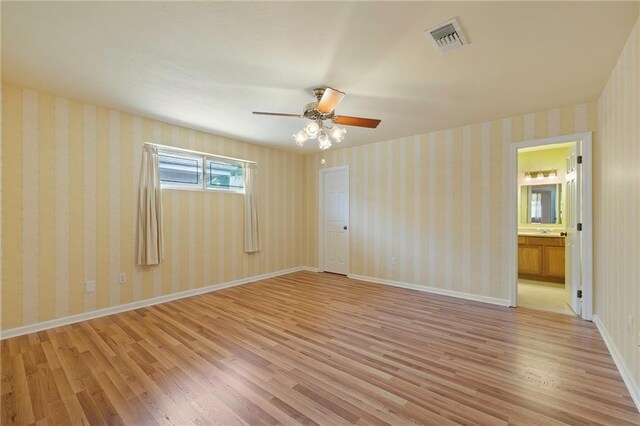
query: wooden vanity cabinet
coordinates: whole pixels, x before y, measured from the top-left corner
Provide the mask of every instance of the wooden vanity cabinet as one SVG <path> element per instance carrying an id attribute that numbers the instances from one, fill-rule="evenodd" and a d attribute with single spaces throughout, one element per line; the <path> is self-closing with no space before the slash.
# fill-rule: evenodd
<path id="1" fill-rule="evenodd" d="M 534 280 L 564 283 L 565 275 L 565 256 L 564 237 L 548 237 L 518 236 L 518 276 L 522 278 Z"/>

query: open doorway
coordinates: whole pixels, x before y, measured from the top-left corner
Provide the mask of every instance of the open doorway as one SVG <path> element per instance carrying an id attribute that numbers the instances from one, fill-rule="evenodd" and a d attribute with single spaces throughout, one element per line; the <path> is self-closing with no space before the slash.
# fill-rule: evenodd
<path id="1" fill-rule="evenodd" d="M 518 149 L 518 269 L 517 302 L 518 306 L 567 314 L 575 314 L 567 297 L 565 250 L 567 219 L 567 189 L 571 156 L 577 147 L 575 141 L 556 144 L 532 146 Z"/>
<path id="2" fill-rule="evenodd" d="M 513 262 L 512 305 L 573 315 L 591 319 L 592 268 L 591 253 L 591 133 L 527 141 L 512 145 L 510 159 L 510 207 L 514 209 L 509 216 L 509 240 L 512 244 L 511 258 Z"/>

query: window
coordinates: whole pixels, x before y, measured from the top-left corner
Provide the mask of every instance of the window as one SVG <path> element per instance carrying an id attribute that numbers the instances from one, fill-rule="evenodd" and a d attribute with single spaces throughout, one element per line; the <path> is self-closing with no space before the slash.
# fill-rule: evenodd
<path id="1" fill-rule="evenodd" d="M 222 190 L 232 192 L 244 192 L 243 162 L 195 153 L 189 153 L 165 148 L 161 148 L 158 155 L 161 186 L 165 188 L 175 188 L 209 190 Z"/>
<path id="2" fill-rule="evenodd" d="M 161 184 L 164 186 L 169 186 L 191 188 L 197 189 L 202 187 L 201 181 L 202 173 L 202 158 L 188 156 L 184 156 L 171 153 L 159 152 L 158 158 Z"/>
<path id="3" fill-rule="evenodd" d="M 219 189 L 240 191 L 243 190 L 244 183 L 243 176 L 243 166 L 240 164 L 227 163 L 216 160 L 216 161 L 206 159 L 206 171 L 205 176 L 207 189 Z"/>
<path id="4" fill-rule="evenodd" d="M 542 200 L 541 193 L 536 192 L 532 192 L 531 197 L 531 223 L 540 223 L 542 220 Z"/>

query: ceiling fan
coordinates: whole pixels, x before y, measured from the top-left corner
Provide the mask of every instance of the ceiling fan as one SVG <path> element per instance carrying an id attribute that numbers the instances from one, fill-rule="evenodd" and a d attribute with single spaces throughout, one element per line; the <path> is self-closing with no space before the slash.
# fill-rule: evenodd
<path id="1" fill-rule="evenodd" d="M 323 123 L 325 120 L 329 120 L 335 124 L 369 128 L 376 128 L 382 120 L 376 119 L 339 115 L 335 115 L 335 109 L 344 97 L 345 93 L 329 87 L 324 88 L 323 87 L 313 89 L 313 93 L 317 100 L 306 105 L 302 114 L 277 113 L 269 112 L 258 112 L 254 111 L 253 114 L 260 115 L 306 118 L 313 121 L 307 124 L 304 128 L 292 137 L 298 146 L 303 146 L 306 140 L 317 138 L 320 149 L 325 150 L 332 146 L 330 137 L 336 142 L 342 142 L 346 133 L 346 129 L 335 126 L 325 129 Z"/>

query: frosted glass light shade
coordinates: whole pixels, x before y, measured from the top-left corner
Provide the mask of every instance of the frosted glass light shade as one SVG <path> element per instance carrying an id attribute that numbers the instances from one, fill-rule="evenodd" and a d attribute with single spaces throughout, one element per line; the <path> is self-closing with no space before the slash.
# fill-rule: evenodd
<path id="1" fill-rule="evenodd" d="M 293 138 L 295 142 L 298 146 L 303 146 L 305 141 L 308 139 L 308 138 L 305 132 L 301 130 L 297 133 L 293 135 Z"/>
<path id="2" fill-rule="evenodd" d="M 304 130 L 306 134 L 309 139 L 315 139 L 318 135 L 320 128 L 318 124 L 314 122 L 307 124 L 304 129 Z"/>
<path id="3" fill-rule="evenodd" d="M 319 149 L 324 150 L 328 149 L 332 146 L 331 142 L 326 134 L 322 133 L 318 138 Z"/>
<path id="4" fill-rule="evenodd" d="M 337 126 L 335 126 L 331 128 L 330 127 L 329 132 L 330 136 L 337 142 L 342 142 L 347 131 L 345 128 L 341 128 Z"/>

